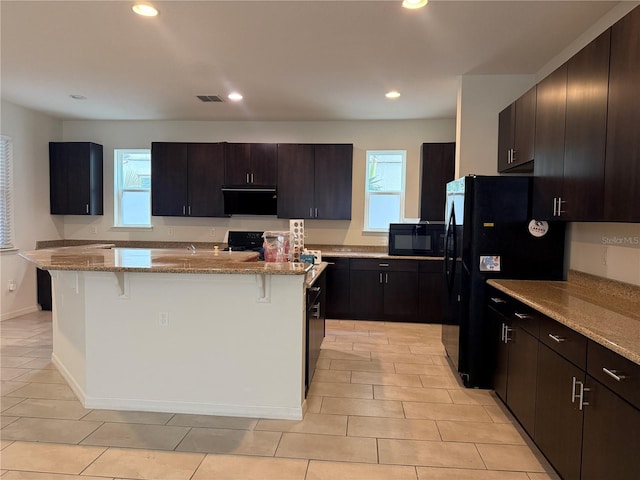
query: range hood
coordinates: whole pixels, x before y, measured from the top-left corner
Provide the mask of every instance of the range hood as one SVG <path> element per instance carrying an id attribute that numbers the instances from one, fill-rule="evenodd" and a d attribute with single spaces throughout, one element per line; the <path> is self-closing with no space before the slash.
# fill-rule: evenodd
<path id="1" fill-rule="evenodd" d="M 277 215 L 277 199 L 275 186 L 260 186 L 238 185 L 223 185 L 222 189 L 224 200 L 224 215 Z"/>

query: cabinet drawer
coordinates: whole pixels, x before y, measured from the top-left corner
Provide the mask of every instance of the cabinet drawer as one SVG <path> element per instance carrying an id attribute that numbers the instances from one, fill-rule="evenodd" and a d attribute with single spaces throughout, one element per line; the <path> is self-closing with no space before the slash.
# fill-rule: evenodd
<path id="1" fill-rule="evenodd" d="M 597 343 L 590 341 L 588 343 L 587 372 L 593 377 L 636 407 L 640 409 L 640 366 Z"/>
<path id="2" fill-rule="evenodd" d="M 377 271 L 381 270 L 413 272 L 418 272 L 418 261 L 412 260 L 391 260 L 383 259 L 379 260 L 365 259 L 351 259 L 350 264 L 352 270 L 373 270 Z"/>
<path id="3" fill-rule="evenodd" d="M 519 302 L 515 302 L 512 306 L 512 312 L 511 316 L 514 326 L 524 330 L 535 337 L 536 339 L 539 338 L 540 324 L 544 316 L 535 310 L 532 309 Z"/>
<path id="4" fill-rule="evenodd" d="M 580 368 L 586 370 L 586 365 L 587 339 L 580 334 L 552 319 L 548 317 L 544 316 L 541 318 L 539 335 L 540 341 L 547 345 Z"/>
<path id="5" fill-rule="evenodd" d="M 343 257 L 323 257 L 323 261 L 327 262 L 333 270 L 348 270 L 350 267 L 350 259 Z"/>
<path id="6" fill-rule="evenodd" d="M 443 273 L 444 271 L 443 260 L 426 260 L 424 261 L 418 261 L 420 273 Z"/>
<path id="7" fill-rule="evenodd" d="M 488 286 L 487 295 L 487 302 L 488 306 L 489 306 L 505 316 L 510 318 L 513 310 L 513 304 L 514 302 L 512 298 L 506 294 L 501 292 L 498 290 Z"/>

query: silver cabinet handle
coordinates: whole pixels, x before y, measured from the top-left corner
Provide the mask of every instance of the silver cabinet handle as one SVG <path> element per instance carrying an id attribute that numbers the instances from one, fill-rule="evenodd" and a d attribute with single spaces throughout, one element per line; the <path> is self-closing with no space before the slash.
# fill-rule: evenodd
<path id="1" fill-rule="evenodd" d="M 310 287 L 309 290 L 313 292 L 319 292 L 321 289 L 321 287 Z"/>
<path id="2" fill-rule="evenodd" d="M 501 325 L 501 342 L 506 343 L 505 339 L 506 337 L 506 333 L 505 328 L 506 330 L 506 325 L 507 324 L 503 323 Z"/>
<path id="3" fill-rule="evenodd" d="M 561 343 L 566 341 L 566 338 L 550 333 L 547 335 L 553 340 L 558 343 Z"/>
<path id="4" fill-rule="evenodd" d="M 528 314 L 521 313 L 515 312 L 514 312 L 514 314 L 517 318 L 522 319 L 528 319 L 532 317 Z"/>
<path id="5" fill-rule="evenodd" d="M 313 218 L 312 209 L 312 207 L 310 207 L 309 210 L 309 217 L 312 218 Z"/>
<path id="6" fill-rule="evenodd" d="M 191 207 L 189 204 L 188 211 L 188 215 L 191 216 Z"/>
<path id="7" fill-rule="evenodd" d="M 183 205 L 183 216 L 186 215 L 186 206 Z"/>
<path id="8" fill-rule="evenodd" d="M 499 297 L 490 297 L 491 301 L 497 304 L 502 304 L 507 303 L 506 300 L 503 299 Z"/>
<path id="9" fill-rule="evenodd" d="M 383 283 L 382 278 L 382 273 L 379 273 L 379 283 L 381 284 Z"/>
<path id="10" fill-rule="evenodd" d="M 379 263 L 379 267 L 389 267 L 389 264 L 387 263 Z"/>
<path id="11" fill-rule="evenodd" d="M 619 382 L 629 377 L 623 375 L 621 375 L 619 371 L 612 369 L 611 370 L 604 367 L 602 369 L 605 374 L 606 374 L 615 380 Z"/>
<path id="12" fill-rule="evenodd" d="M 514 330 L 507 325 L 508 324 L 502 323 L 502 330 L 501 339 L 505 344 L 510 342 L 513 339 L 508 335 Z"/>
<path id="13" fill-rule="evenodd" d="M 318 216 L 318 209 L 316 206 L 315 211 L 315 218 L 319 217 Z"/>
<path id="14" fill-rule="evenodd" d="M 557 216 L 557 197 L 554 197 L 553 200 L 553 217 Z"/>
<path id="15" fill-rule="evenodd" d="M 590 389 L 585 387 L 583 382 L 576 379 L 576 377 L 572 377 L 572 393 L 571 402 L 574 403 L 577 399 L 578 401 L 579 410 L 583 410 L 583 407 L 590 404 L 584 400 L 584 393 L 590 391 Z M 578 391 L 576 394 L 576 387 L 578 387 Z"/>
<path id="16" fill-rule="evenodd" d="M 388 275 L 389 274 L 385 273 L 385 284 L 388 284 Z"/>
<path id="17" fill-rule="evenodd" d="M 89 213 L 89 204 L 86 204 L 86 213 Z"/>
<path id="18" fill-rule="evenodd" d="M 563 203 L 566 203 L 566 201 L 562 200 L 562 197 L 558 197 L 557 204 L 557 214 L 558 218 L 562 213 L 566 213 L 567 212 L 561 209 Z"/>

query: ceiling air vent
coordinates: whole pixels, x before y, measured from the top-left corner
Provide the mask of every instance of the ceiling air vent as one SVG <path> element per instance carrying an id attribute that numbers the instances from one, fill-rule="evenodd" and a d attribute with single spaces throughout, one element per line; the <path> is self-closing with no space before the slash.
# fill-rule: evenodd
<path id="1" fill-rule="evenodd" d="M 198 95 L 197 98 L 206 103 L 209 102 L 223 102 L 222 98 L 216 95 Z"/>

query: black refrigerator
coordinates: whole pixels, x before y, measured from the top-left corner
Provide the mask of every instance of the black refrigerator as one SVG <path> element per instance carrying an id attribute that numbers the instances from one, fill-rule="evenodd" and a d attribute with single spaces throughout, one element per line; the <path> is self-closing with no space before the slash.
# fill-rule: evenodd
<path id="1" fill-rule="evenodd" d="M 564 261 L 565 223 L 538 222 L 530 218 L 532 177 L 483 176 L 469 175 L 448 183 L 446 199 L 445 270 L 445 307 L 442 331 L 442 340 L 450 363 L 459 373 L 465 386 L 479 388 L 491 388 L 492 355 L 489 336 L 490 329 L 485 319 L 485 299 L 486 281 L 491 278 L 561 280 L 566 278 Z"/>

